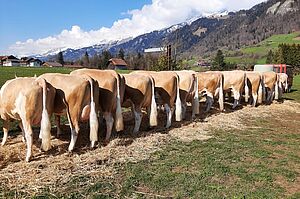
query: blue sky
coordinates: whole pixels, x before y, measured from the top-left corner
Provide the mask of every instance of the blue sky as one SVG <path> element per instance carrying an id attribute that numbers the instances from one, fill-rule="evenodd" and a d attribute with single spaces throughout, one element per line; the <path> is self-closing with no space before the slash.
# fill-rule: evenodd
<path id="1" fill-rule="evenodd" d="M 50 50 L 83 47 L 118 40 L 134 37 L 147 32 L 164 28 L 187 20 L 195 17 L 218 12 L 225 9 L 231 11 L 248 8 L 265 0 L 168 0 L 68 0 L 1 0 L 0 23 L 0 54 L 13 54 L 19 56 L 45 53 Z"/>
<path id="2" fill-rule="evenodd" d="M 151 3 L 151 0 L 109 0 L 105 1 L 97 0 L 22 0 L 1 0 L 0 25 L 1 29 L 0 34 L 0 51 L 17 41 L 23 41 L 30 38 L 35 39 L 46 37 L 50 35 L 59 34 L 63 29 L 70 28 L 74 24 L 78 25 L 85 30 L 98 29 L 103 26 L 110 28 L 115 20 L 128 17 L 127 11 L 129 10 L 142 8 L 143 5 Z"/>

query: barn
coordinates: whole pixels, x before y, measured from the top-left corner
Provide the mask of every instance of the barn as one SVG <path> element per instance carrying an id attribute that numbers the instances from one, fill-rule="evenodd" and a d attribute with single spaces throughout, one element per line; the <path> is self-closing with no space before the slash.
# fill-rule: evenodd
<path id="1" fill-rule="evenodd" d="M 126 70 L 128 69 L 128 65 L 127 64 L 123 59 L 115 58 L 111 58 L 108 63 L 108 67 L 109 69 L 118 70 Z"/>

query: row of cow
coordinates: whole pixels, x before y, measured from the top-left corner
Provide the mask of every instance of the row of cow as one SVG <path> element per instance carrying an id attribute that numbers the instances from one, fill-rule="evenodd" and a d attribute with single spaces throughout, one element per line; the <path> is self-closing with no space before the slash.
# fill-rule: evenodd
<path id="1" fill-rule="evenodd" d="M 275 99 L 279 99 L 282 94 L 283 90 L 287 89 L 287 75 L 268 72 L 261 73 L 244 71 L 204 72 L 199 73 L 192 71 L 164 71 L 160 72 L 146 71 L 135 71 L 128 74 L 119 74 L 112 70 L 80 69 L 67 74 L 49 73 L 36 77 L 17 77 L 6 82 L 0 90 L 0 115 L 3 121 L 3 134 L 2 145 L 6 144 L 9 128 L 10 119 L 18 120 L 23 136 L 23 141 L 27 144 L 26 161 L 29 161 L 32 155 L 32 125 L 40 125 L 40 138 L 42 142 L 41 146 L 42 150 L 47 151 L 51 148 L 51 127 L 50 116 L 54 114 L 58 137 L 61 133 L 60 124 L 60 115 L 66 115 L 71 129 L 71 139 L 68 150 L 73 151 L 80 129 L 79 122 L 84 121 L 89 121 L 91 147 L 94 147 L 98 140 L 99 120 L 103 117 L 106 123 L 106 130 L 105 145 L 109 142 L 113 126 L 117 132 L 124 130 L 122 107 L 131 107 L 135 120 L 134 133 L 138 133 L 142 119 L 142 108 L 146 109 L 149 120 L 149 124 L 152 128 L 158 124 L 157 117 L 158 107 L 163 107 L 167 116 L 166 128 L 170 128 L 174 111 L 176 121 L 182 121 L 186 115 L 187 104 L 190 103 L 192 107 L 192 119 L 199 113 L 199 97 L 206 96 L 206 111 L 209 111 L 212 106 L 214 99 L 218 99 L 220 110 L 224 111 L 224 94 L 232 92 L 234 100 L 233 109 L 240 104 L 242 94 L 245 93 L 245 102 L 252 100 L 252 107 L 264 102 L 271 103 L 275 94 Z"/>

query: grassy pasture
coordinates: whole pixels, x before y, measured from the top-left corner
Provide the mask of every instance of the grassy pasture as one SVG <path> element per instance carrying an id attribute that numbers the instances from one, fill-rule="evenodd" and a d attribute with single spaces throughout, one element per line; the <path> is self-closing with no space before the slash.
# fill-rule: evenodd
<path id="1" fill-rule="evenodd" d="M 279 44 L 285 43 L 288 44 L 300 44 L 300 40 L 299 37 L 300 33 L 298 32 L 293 32 L 295 33 L 288 34 L 284 34 L 274 35 L 264 40 L 258 44 L 256 45 L 244 47 L 239 50 L 245 55 L 243 56 L 229 56 L 224 59 L 227 61 L 233 63 L 250 63 L 265 64 L 267 53 L 271 50 L 276 50 Z M 261 58 L 257 59 L 249 57 L 244 57 L 250 55 L 256 55 Z M 234 52 L 230 52 L 228 53 L 232 53 Z"/>

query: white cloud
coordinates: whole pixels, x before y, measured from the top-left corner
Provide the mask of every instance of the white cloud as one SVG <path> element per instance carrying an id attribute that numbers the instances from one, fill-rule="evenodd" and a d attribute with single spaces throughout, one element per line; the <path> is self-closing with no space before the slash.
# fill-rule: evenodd
<path id="1" fill-rule="evenodd" d="M 144 5 L 141 9 L 131 10 L 127 12 L 131 17 L 115 21 L 111 28 L 103 27 L 97 30 L 84 31 L 77 25 L 72 26 L 71 30 L 63 30 L 60 34 L 36 40 L 29 39 L 24 42 L 18 41 L 14 44 L 10 46 L 7 52 L 18 55 L 25 55 L 45 53 L 50 50 L 57 49 L 83 47 L 110 41 L 124 39 L 130 37 L 134 37 L 147 32 L 160 29 L 179 23 L 196 16 L 200 16 L 204 13 L 213 13 L 225 9 L 229 10 L 229 11 L 249 8 L 254 5 L 265 0 L 209 0 L 211 1 L 203 0 L 152 0 L 152 4 L 148 5 Z"/>

